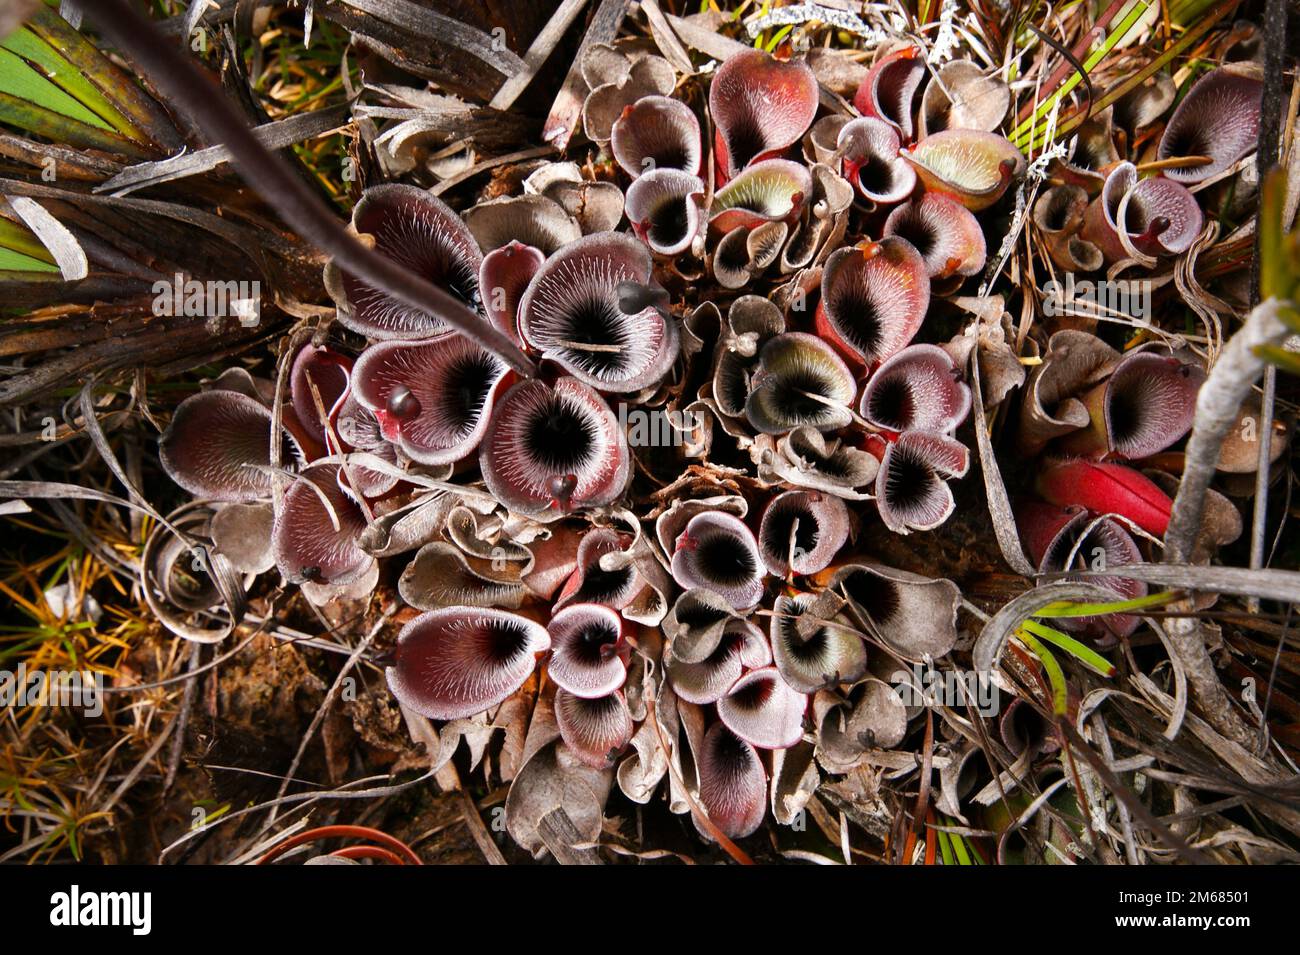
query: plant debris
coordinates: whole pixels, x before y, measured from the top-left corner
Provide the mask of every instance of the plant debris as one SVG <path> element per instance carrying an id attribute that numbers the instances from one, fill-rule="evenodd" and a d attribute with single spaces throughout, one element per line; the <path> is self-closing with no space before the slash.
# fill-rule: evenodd
<path id="1" fill-rule="evenodd" d="M 1295 54 L 1258 26 L 1262 2 L 1084 3 L 1059 10 L 937 0 L 880 4 L 662 0 L 470 5 L 394 0 L 252 5 L 153 3 L 154 24 L 108 0 L 76 26 L 41 4 L 0 18 L 0 284 L 4 291 L 0 512 L 14 536 L 0 581 L 11 607 L 0 647 L 0 860 L 353 864 L 711 861 L 978 865 L 1300 861 L 1300 674 L 1291 610 L 1300 593 L 1291 491 L 1300 289 Z"/>

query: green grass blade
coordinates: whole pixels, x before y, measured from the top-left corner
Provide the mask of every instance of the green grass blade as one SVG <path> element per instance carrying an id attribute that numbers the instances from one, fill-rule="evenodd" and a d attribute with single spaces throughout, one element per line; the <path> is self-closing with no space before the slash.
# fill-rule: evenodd
<path id="1" fill-rule="evenodd" d="M 1173 0 L 1169 5 L 1170 21 L 1174 24 L 1185 27 L 1194 24 L 1203 13 L 1213 5 L 1214 0 Z"/>
<path id="2" fill-rule="evenodd" d="M 1052 694 L 1053 712 L 1060 717 L 1067 713 L 1068 690 L 1064 674 L 1059 663 L 1049 650 L 1022 627 L 1016 631 L 1017 638 L 1038 657 L 1044 668 Z"/>
<path id="3" fill-rule="evenodd" d="M 36 105 L 46 110 L 99 129 L 108 130 L 112 128 L 90 109 L 39 72 L 26 61 L 11 50 L 7 42 L 0 46 L 0 91 Z"/>
<path id="4" fill-rule="evenodd" d="M 948 833 L 941 829 L 931 827 L 931 833 L 936 837 L 941 857 L 945 866 L 950 866 L 955 864 Z"/>
<path id="5" fill-rule="evenodd" d="M 17 272 L 58 273 L 59 270 L 52 257 L 36 237 L 30 231 L 7 219 L 0 217 L 0 272 Z"/>
<path id="6" fill-rule="evenodd" d="M 1149 0 L 1137 0 L 1134 6 L 1110 31 L 1101 45 L 1080 62 L 1090 77 L 1092 72 L 1127 35 L 1150 8 Z M 1033 137 L 1038 121 L 1051 113 L 1056 104 L 1076 88 L 1082 80 L 1078 71 L 1072 71 L 1064 82 L 1038 106 L 1033 114 L 1017 126 L 1010 137 L 1015 145 L 1023 150 L 1027 141 Z"/>
<path id="7" fill-rule="evenodd" d="M 1284 222 L 1287 188 L 1287 175 L 1285 169 L 1277 168 L 1267 175 L 1260 191 L 1259 240 L 1260 290 L 1262 298 L 1288 299 L 1293 295 L 1297 277 L 1291 273 Z"/>
<path id="8" fill-rule="evenodd" d="M 960 835 L 955 833 L 949 833 L 950 840 L 954 854 L 957 856 L 957 865 L 968 866 L 972 864 L 971 857 L 967 850 L 964 838 Z"/>
<path id="9" fill-rule="evenodd" d="M 1169 590 L 1143 597 L 1104 603 L 1063 602 L 1052 603 L 1034 612 L 1034 617 L 1064 618 L 1096 616 L 1111 613 L 1124 613 L 1161 605 L 1169 602 L 1175 598 L 1175 594 Z"/>
<path id="10" fill-rule="evenodd" d="M 49 8 L 41 5 L 23 26 L 0 41 L 0 122 L 74 148 L 93 148 L 135 159 L 150 159 L 182 147 L 183 141 L 162 107 L 146 94 L 133 75 L 116 65 Z"/>
<path id="11" fill-rule="evenodd" d="M 43 107 L 19 96 L 15 96 L 0 90 L 0 122 L 11 124 L 28 133 L 44 137 L 58 143 L 79 148 L 93 148 L 138 159 L 156 158 L 157 154 L 119 135 L 115 131 L 84 123 Z"/>
<path id="12" fill-rule="evenodd" d="M 1266 345 L 1257 347 L 1252 350 L 1258 357 L 1262 358 L 1282 370 L 1294 375 L 1300 375 L 1300 354 L 1277 346 Z"/>
<path id="13" fill-rule="evenodd" d="M 92 114 L 97 124 L 128 136 L 136 135 L 134 126 L 96 85 L 53 47 L 27 28 L 15 32 L 5 39 L 0 46 L 21 59 L 34 71 L 42 75 L 46 84 L 59 90 L 73 98 Z"/>
<path id="14" fill-rule="evenodd" d="M 1051 644 L 1068 653 L 1089 669 L 1104 677 L 1113 677 L 1116 668 L 1110 661 L 1081 642 L 1060 631 L 1032 620 L 1027 620 L 1021 625 L 1027 630 Z"/>
<path id="15" fill-rule="evenodd" d="M 1098 98 L 1092 105 L 1089 114 L 1077 110 L 1058 124 L 1055 134 L 1057 140 L 1067 136 L 1082 124 L 1086 115 L 1096 115 L 1166 66 L 1187 49 L 1199 41 L 1221 19 L 1238 6 L 1239 0 L 1221 0 L 1196 24 L 1142 68 Z M 1029 147 L 1032 151 L 1045 147 L 1045 131 L 1038 131 Z"/>
<path id="16" fill-rule="evenodd" d="M 55 264 L 53 258 L 34 234 L 21 225 L 6 218 L 0 217 L 0 248 L 23 254 L 27 256 L 39 259 L 51 265 Z"/>
<path id="17" fill-rule="evenodd" d="M 108 99 L 116 110 L 129 121 L 129 128 L 135 132 L 128 137 L 142 144 L 159 145 L 168 150 L 180 147 L 184 144 L 168 114 L 141 86 L 134 75 L 118 66 L 89 41 L 51 9 L 42 7 L 27 21 L 26 28 L 55 50 Z"/>
<path id="18" fill-rule="evenodd" d="M 791 33 L 793 29 L 793 25 L 787 25 L 775 33 L 765 47 L 766 52 L 773 53 L 784 38 Z"/>
<path id="19" fill-rule="evenodd" d="M 59 274 L 58 267 L 15 251 L 0 247 L 0 273 L 17 272 L 33 272 Z"/>

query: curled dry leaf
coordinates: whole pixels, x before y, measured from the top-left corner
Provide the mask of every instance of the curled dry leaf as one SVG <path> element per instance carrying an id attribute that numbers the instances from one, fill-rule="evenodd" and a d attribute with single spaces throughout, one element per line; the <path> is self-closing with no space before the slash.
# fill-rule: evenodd
<path id="1" fill-rule="evenodd" d="M 1218 470 L 1231 474 L 1254 474 L 1259 468 L 1259 440 L 1260 430 L 1263 426 L 1261 402 L 1253 395 L 1240 409 L 1236 423 L 1231 427 L 1221 448 L 1217 464 Z M 1275 418 L 1271 423 L 1273 432 L 1270 447 L 1270 464 L 1275 464 L 1289 447 L 1290 428 L 1283 422 Z"/>
<path id="2" fill-rule="evenodd" d="M 848 700 L 823 690 L 813 703 L 817 718 L 817 760 L 828 772 L 840 774 L 860 765 L 869 750 L 887 750 L 896 747 L 903 741 L 907 731 L 907 716 L 905 704 L 893 687 L 879 680 L 869 679 L 858 686 Z"/>
<path id="3" fill-rule="evenodd" d="M 543 195 L 523 195 L 515 197 L 502 197 L 485 201 L 474 206 L 464 212 L 464 223 L 485 255 L 514 242 L 535 248 L 548 255 L 582 237 L 582 227 L 560 204 Z"/>
<path id="4" fill-rule="evenodd" d="M 872 484 L 878 472 L 879 460 L 872 455 L 839 439 L 829 438 L 812 427 L 799 427 L 773 441 L 761 435 L 751 450 L 751 456 L 757 459 L 760 478 L 781 480 L 792 485 L 831 494 L 849 500 L 861 500 L 870 496 L 858 490 Z"/>
<path id="5" fill-rule="evenodd" d="M 1018 439 L 1021 453 L 1036 454 L 1053 438 L 1088 426 L 1092 417 L 1079 397 L 1108 376 L 1121 359 L 1117 352 L 1094 335 L 1076 330 L 1064 330 L 1052 335 L 1041 363 L 1030 374 L 1021 413 Z"/>
<path id="6" fill-rule="evenodd" d="M 546 189 L 543 195 L 555 202 L 576 221 L 584 235 L 614 231 L 623 219 L 625 198 L 622 190 L 615 184 L 610 182 L 579 179 L 560 179 Z"/>
<path id="7" fill-rule="evenodd" d="M 403 571 L 398 583 L 399 594 L 405 602 L 420 610 L 433 610 L 448 606 L 459 605 L 518 609 L 527 593 L 522 583 L 506 574 L 493 574 L 491 561 L 472 559 L 456 546 L 442 541 L 433 541 L 420 548 L 415 557 Z"/>
<path id="8" fill-rule="evenodd" d="M 667 676 L 677 696 L 689 702 L 702 705 L 715 703 L 729 691 L 745 670 L 765 667 L 773 661 L 771 651 L 761 632 L 749 622 L 733 618 L 723 621 L 717 646 L 701 660 L 693 663 L 683 659 L 671 648 L 665 662 Z M 684 645 L 690 641 L 680 641 Z"/>
<path id="9" fill-rule="evenodd" d="M 234 569 L 242 573 L 259 574 L 275 566 L 275 557 L 272 548 L 273 509 L 268 503 L 232 503 L 214 512 L 210 526 L 210 531 L 214 547 L 229 561 Z"/>
<path id="10" fill-rule="evenodd" d="M 1235 542 L 1243 534 L 1244 525 L 1242 514 L 1229 498 L 1214 488 L 1207 489 L 1201 526 L 1193 545 L 1190 560 L 1194 563 L 1209 563 L 1220 548 Z M 1178 479 L 1166 472 L 1148 469 L 1143 473 L 1162 489 L 1171 499 L 1176 496 L 1178 489 Z M 1199 595 L 1195 598 L 1199 606 L 1211 606 L 1218 595 Z"/>
<path id="11" fill-rule="evenodd" d="M 588 766 L 558 737 L 540 747 L 527 759 L 510 788 L 505 805 L 506 828 L 518 844 L 539 857 L 546 849 L 539 831 L 543 819 L 557 808 L 561 808 L 575 827 L 582 842 L 598 842 L 602 830 L 603 810 L 612 781 L 612 771 Z"/>
<path id="12" fill-rule="evenodd" d="M 717 650 L 728 628 L 735 622 L 744 622 L 724 595 L 702 587 L 687 590 L 679 596 L 663 621 L 663 629 L 670 642 L 669 647 L 674 658 L 689 663 L 701 663 Z"/>
<path id="13" fill-rule="evenodd" d="M 815 760 L 815 748 L 812 743 L 801 742 L 793 747 L 774 752 L 771 785 L 771 805 L 774 820 L 780 825 L 791 825 L 807 805 L 822 782 Z"/>
<path id="14" fill-rule="evenodd" d="M 924 139 L 927 135 L 949 129 L 970 129 L 992 132 L 999 128 L 1011 104 L 1011 91 L 999 77 L 987 75 L 977 64 L 969 60 L 952 60 L 939 68 L 925 88 L 919 113 L 919 137 Z"/>
<path id="15" fill-rule="evenodd" d="M 668 61 L 656 56 L 645 56 L 632 63 L 625 73 L 620 70 L 616 78 L 592 87 L 583 106 L 583 125 L 589 139 L 602 144 L 610 142 L 615 123 L 627 108 L 645 97 L 668 94 L 673 90 L 676 80 L 675 72 Z"/>
<path id="16" fill-rule="evenodd" d="M 810 198 L 804 205 L 803 213 L 790 230 L 790 237 L 779 257 L 779 269 L 784 275 L 808 267 L 823 260 L 844 235 L 854 194 L 853 186 L 828 165 L 818 162 L 811 167 L 813 190 Z"/>

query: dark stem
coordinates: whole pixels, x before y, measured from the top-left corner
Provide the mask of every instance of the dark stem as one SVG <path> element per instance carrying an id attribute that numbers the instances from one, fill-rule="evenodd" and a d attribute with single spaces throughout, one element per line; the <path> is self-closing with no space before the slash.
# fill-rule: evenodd
<path id="1" fill-rule="evenodd" d="M 1284 89 L 1287 79 L 1284 69 L 1285 61 L 1287 23 L 1286 0 L 1267 0 L 1264 18 L 1264 52 L 1262 97 L 1256 155 L 1257 179 L 1261 184 L 1269 172 L 1279 163 L 1280 137 L 1283 125 Z M 1257 215 L 1255 254 L 1252 261 L 1251 304 L 1257 304 L 1259 293 L 1259 251 L 1260 217 L 1268 214 L 1261 201 Z"/>
<path id="2" fill-rule="evenodd" d="M 110 42 L 127 54 L 161 91 L 212 141 L 227 146 L 242 177 L 297 233 L 333 258 L 340 268 L 413 308 L 434 313 L 455 330 L 496 355 L 523 376 L 535 377 L 536 367 L 509 338 L 476 315 L 451 294 L 362 245 L 343 228 L 325 204 L 294 174 L 292 168 L 281 156 L 266 149 L 249 130 L 243 120 L 174 43 L 164 38 L 150 19 L 137 11 L 128 0 L 101 0 L 84 8 Z"/>
<path id="3" fill-rule="evenodd" d="M 1264 72 L 1256 163 L 1258 181 L 1262 184 L 1270 171 L 1279 164 L 1280 136 L 1283 125 L 1287 16 L 1285 0 L 1266 0 L 1264 29 Z M 1267 425 L 1260 430 L 1255 491 L 1251 524 L 1251 546 L 1249 564 L 1252 569 L 1263 566 L 1268 513 L 1268 500 L 1271 475 L 1272 428 L 1276 397 L 1276 366 L 1270 365 L 1265 369 L 1259 421 Z M 1251 263 L 1250 301 L 1252 306 L 1258 304 L 1260 291 L 1260 234 L 1264 216 L 1274 214 L 1265 205 L 1261 190 L 1256 219 L 1254 254 Z M 1252 612 L 1259 612 L 1259 599 L 1250 597 L 1246 607 Z"/>

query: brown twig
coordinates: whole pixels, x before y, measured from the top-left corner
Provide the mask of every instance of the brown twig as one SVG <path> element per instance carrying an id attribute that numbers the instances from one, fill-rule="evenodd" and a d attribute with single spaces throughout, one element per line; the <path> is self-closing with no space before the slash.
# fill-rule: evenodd
<path id="1" fill-rule="evenodd" d="M 1285 0 L 1266 0 L 1264 34 L 1265 40 L 1263 86 L 1255 165 L 1260 180 L 1278 165 L 1283 122 L 1287 17 Z M 1257 468 L 1251 527 L 1250 568 L 1263 567 L 1272 453 L 1272 425 L 1276 399 L 1277 367 L 1270 364 L 1265 369 L 1259 421 Z M 1262 232 L 1262 217 L 1273 213 L 1265 207 L 1262 197 L 1256 213 L 1255 248 L 1251 271 L 1251 304 L 1258 303 L 1260 272 L 1260 239 Z M 1249 610 L 1258 610 L 1259 602 L 1253 598 L 1248 601 Z"/>
<path id="2" fill-rule="evenodd" d="M 1290 333 L 1278 316 L 1278 302 L 1269 300 L 1253 309 L 1242 328 L 1228 341 L 1198 395 L 1193 429 L 1187 444 L 1183 476 L 1173 505 L 1165 540 L 1165 563 L 1188 563 L 1199 532 L 1208 488 L 1214 474 L 1222 445 L 1266 363 L 1254 352 L 1259 345 L 1278 344 Z M 1228 698 L 1207 651 L 1198 619 L 1189 616 L 1171 619 L 1167 628 L 1172 644 L 1186 669 L 1192 693 L 1206 718 L 1219 732 L 1245 747 L 1250 745 L 1254 735 Z"/>
<path id="3" fill-rule="evenodd" d="M 153 23 L 125 0 L 103 0 L 87 11 L 96 21 L 102 34 L 131 57 L 156 86 L 210 139 L 227 147 L 241 176 L 292 228 L 334 259 L 340 268 L 417 310 L 435 313 L 452 328 L 500 358 L 521 375 L 532 377 L 537 372 L 533 363 L 506 335 L 485 321 L 449 293 L 362 244 L 342 227 L 320 198 L 312 192 L 282 157 L 266 149 L 222 95 L 218 94 L 191 61 L 160 35 Z"/>

